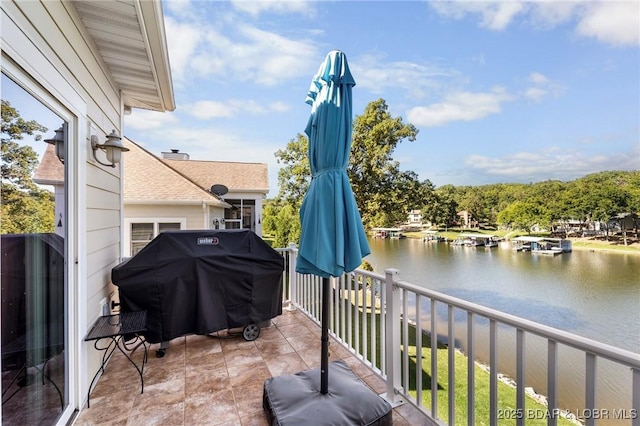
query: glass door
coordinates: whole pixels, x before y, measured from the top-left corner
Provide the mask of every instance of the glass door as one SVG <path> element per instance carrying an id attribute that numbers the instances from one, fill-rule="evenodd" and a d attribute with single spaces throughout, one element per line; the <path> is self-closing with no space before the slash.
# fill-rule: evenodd
<path id="1" fill-rule="evenodd" d="M 66 213 L 66 171 L 64 161 L 68 126 L 64 120 L 7 76 L 2 70 L 2 139 L 1 162 L 2 170 L 0 239 L 1 261 L 1 325 L 2 425 L 23 425 L 28 424 L 49 425 L 56 424 L 69 402 L 67 280 L 65 276 L 65 263 L 67 234 Z"/>

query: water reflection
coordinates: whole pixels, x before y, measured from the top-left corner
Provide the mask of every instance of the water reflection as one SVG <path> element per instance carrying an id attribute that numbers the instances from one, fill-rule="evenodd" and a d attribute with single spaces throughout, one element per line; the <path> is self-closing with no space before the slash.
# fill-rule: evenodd
<path id="1" fill-rule="evenodd" d="M 367 259 L 378 273 L 383 273 L 385 268 L 393 267 L 400 270 L 400 279 L 505 312 L 629 350 L 640 352 L 640 280 L 637 275 L 640 270 L 640 256 L 629 254 L 577 251 L 557 256 L 536 256 L 529 253 L 519 253 L 500 247 L 491 249 L 463 247 L 442 243 L 425 243 L 417 239 L 389 240 L 374 239 L 370 241 L 372 253 Z"/>

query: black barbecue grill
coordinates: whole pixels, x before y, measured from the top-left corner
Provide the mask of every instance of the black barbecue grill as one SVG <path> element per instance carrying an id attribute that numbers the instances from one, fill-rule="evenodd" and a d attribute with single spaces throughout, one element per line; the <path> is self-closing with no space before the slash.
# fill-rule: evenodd
<path id="1" fill-rule="evenodd" d="M 146 332 L 142 333 L 149 343 L 163 343 L 187 334 L 205 335 L 218 331 L 243 328 L 243 337 L 249 341 L 258 337 L 260 330 L 259 326 L 282 313 L 282 275 L 284 267 L 284 258 L 250 230 L 199 230 L 195 231 L 169 231 L 161 233 L 137 254 L 112 269 L 112 281 L 119 288 L 120 312 L 147 311 Z"/>

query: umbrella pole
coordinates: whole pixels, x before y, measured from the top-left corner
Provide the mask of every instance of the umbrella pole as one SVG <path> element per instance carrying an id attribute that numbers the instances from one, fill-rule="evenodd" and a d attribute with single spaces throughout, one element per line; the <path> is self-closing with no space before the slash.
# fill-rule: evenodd
<path id="1" fill-rule="evenodd" d="M 329 348 L 328 350 L 329 345 L 328 326 L 330 291 L 329 278 L 322 278 L 322 290 L 321 333 L 321 394 L 328 394 L 328 386 Z"/>

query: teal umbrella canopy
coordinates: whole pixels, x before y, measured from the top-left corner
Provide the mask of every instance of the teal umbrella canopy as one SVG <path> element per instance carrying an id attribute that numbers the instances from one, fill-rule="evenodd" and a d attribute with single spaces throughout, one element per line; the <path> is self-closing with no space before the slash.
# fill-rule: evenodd
<path id="1" fill-rule="evenodd" d="M 309 157 L 312 179 L 300 209 L 301 236 L 296 267 L 297 273 L 312 274 L 326 278 L 339 276 L 360 266 L 363 257 L 369 254 L 370 250 L 352 189 L 346 171 L 350 155 L 352 126 L 352 89 L 356 83 L 349 69 L 346 56 L 343 52 L 336 50 L 329 52 L 312 81 L 306 100 L 311 106 L 311 112 L 305 131 L 309 139 Z"/>

